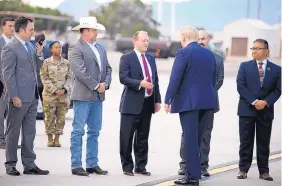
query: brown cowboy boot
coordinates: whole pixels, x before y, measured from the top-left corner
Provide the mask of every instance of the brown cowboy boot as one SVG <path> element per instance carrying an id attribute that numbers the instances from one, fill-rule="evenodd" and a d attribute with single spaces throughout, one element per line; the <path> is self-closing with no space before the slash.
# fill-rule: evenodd
<path id="1" fill-rule="evenodd" d="M 60 135 L 56 134 L 55 136 L 54 143 L 55 147 L 61 147 L 61 145 L 59 141 L 59 139 Z"/>
<path id="2" fill-rule="evenodd" d="M 53 136 L 52 134 L 48 134 L 48 140 L 47 147 L 54 147 Z"/>

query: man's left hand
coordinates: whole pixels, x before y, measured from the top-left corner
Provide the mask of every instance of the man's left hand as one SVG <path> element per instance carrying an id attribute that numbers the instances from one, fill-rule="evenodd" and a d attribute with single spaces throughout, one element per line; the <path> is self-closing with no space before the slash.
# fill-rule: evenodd
<path id="1" fill-rule="evenodd" d="M 159 112 L 159 111 L 161 108 L 161 104 L 159 103 L 155 103 L 155 112 Z"/>
<path id="2" fill-rule="evenodd" d="M 43 49 L 44 45 L 43 44 L 41 45 L 38 43 L 36 43 L 36 52 L 37 56 L 42 56 Z"/>
<path id="3" fill-rule="evenodd" d="M 168 114 L 170 111 L 170 105 L 166 104 L 164 106 L 165 108 L 165 110 Z"/>
<path id="4" fill-rule="evenodd" d="M 267 104 L 267 102 L 263 100 L 258 100 L 255 105 L 255 107 L 257 110 L 261 110 L 264 109 Z"/>

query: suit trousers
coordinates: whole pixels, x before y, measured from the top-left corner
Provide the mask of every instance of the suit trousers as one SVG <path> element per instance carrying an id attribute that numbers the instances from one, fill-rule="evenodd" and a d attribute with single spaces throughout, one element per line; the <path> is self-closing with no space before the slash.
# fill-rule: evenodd
<path id="1" fill-rule="evenodd" d="M 270 149 L 270 142 L 272 126 L 272 120 L 265 120 L 262 116 L 258 115 L 257 117 L 244 117 L 240 116 L 239 119 L 240 144 L 239 157 L 240 155 L 239 166 L 240 171 L 248 172 L 248 171 L 251 166 L 253 156 L 254 138 L 256 131 L 256 136 L 257 158 L 257 163 L 260 174 L 269 173 L 269 169 L 268 164 Z"/>
<path id="2" fill-rule="evenodd" d="M 148 98 L 145 98 L 142 110 L 140 114 L 121 114 L 120 138 L 120 154 L 122 166 L 123 171 L 132 171 L 134 167 L 131 152 L 132 154 L 132 147 L 133 135 L 134 137 L 134 143 L 135 165 L 135 171 L 141 171 L 146 170 L 147 160 L 148 162 L 148 139 L 149 135 L 151 118 L 152 114 L 151 108 L 152 100 Z"/>
<path id="3" fill-rule="evenodd" d="M 36 167 L 35 162 L 36 156 L 33 150 L 34 148 L 34 141 L 36 133 L 36 121 L 38 101 L 35 97 L 32 102 L 26 103 L 22 103 L 22 105 L 19 109 L 13 106 L 12 102 L 9 103 L 9 108 L 7 121 L 6 140 L 6 158 L 5 167 L 15 167 L 18 160 L 17 157 L 17 150 L 20 132 L 22 129 L 21 150 L 21 157 L 24 168 L 26 170 Z"/>
<path id="4" fill-rule="evenodd" d="M 184 136 L 184 159 L 186 163 L 186 175 L 189 179 L 196 180 L 201 179 L 201 167 L 200 150 L 203 137 L 206 127 L 209 115 L 211 111 L 212 110 L 195 110 L 191 111 L 188 111 L 179 113 L 181 123 Z"/>
<path id="5" fill-rule="evenodd" d="M 207 124 L 206 128 L 204 132 L 203 139 L 201 146 L 201 168 L 209 169 L 209 159 L 210 147 L 211 135 L 213 127 L 214 117 L 214 113 L 212 112 L 210 112 L 207 122 Z M 181 160 L 179 164 L 181 169 L 185 169 L 184 146 L 184 141 L 183 134 L 182 132 L 181 141 L 180 154 Z"/>
<path id="6" fill-rule="evenodd" d="M 6 100 L 5 102 L 3 98 L 0 98 L 0 143 L 5 141 L 5 133 L 4 118 L 5 112 L 7 108 L 7 105 Z"/>

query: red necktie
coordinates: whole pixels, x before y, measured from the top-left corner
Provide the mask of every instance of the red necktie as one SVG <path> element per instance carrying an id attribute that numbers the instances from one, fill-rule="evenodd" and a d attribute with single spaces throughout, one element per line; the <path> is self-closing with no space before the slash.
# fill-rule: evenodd
<path id="1" fill-rule="evenodd" d="M 146 78 L 145 76 L 146 80 L 147 81 L 151 83 L 151 79 L 149 71 L 146 60 L 144 54 L 141 54 L 143 64 L 145 72 Z M 152 89 L 146 89 L 148 95 L 150 96 L 152 93 Z"/>
<path id="2" fill-rule="evenodd" d="M 259 62 L 258 65 L 259 63 L 259 68 L 258 68 L 260 80 L 260 85 L 263 86 L 264 72 L 263 67 L 262 69 L 263 62 Z"/>

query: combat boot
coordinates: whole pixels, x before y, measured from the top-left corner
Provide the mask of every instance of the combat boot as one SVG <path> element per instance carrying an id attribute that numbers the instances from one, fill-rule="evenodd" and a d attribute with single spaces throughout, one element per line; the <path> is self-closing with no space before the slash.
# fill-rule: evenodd
<path id="1" fill-rule="evenodd" d="M 55 147 L 61 147 L 61 145 L 59 141 L 59 139 L 60 135 L 56 134 L 55 136 L 54 143 Z"/>
<path id="2" fill-rule="evenodd" d="M 54 147 L 55 146 L 53 140 L 53 135 L 52 134 L 48 134 L 48 140 L 47 147 Z"/>

